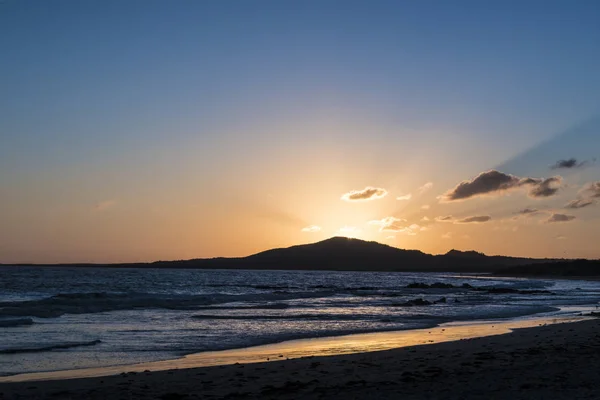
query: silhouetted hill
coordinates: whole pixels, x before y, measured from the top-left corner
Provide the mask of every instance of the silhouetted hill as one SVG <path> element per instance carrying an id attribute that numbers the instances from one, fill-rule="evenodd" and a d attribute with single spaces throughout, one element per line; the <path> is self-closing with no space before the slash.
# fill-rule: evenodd
<path id="1" fill-rule="evenodd" d="M 439 272 L 493 272 L 506 267 L 522 266 L 537 263 L 548 264 L 554 260 L 544 260 L 498 256 L 489 256 L 473 251 L 464 251 L 452 250 L 443 255 L 430 255 L 417 250 L 404 250 L 379 243 L 341 237 L 334 237 L 323 241 L 315 243 L 268 250 L 250 256 L 238 258 L 219 258 L 172 261 L 159 261 L 151 263 L 121 264 L 71 264 L 67 266 L 92 267 L 168 268 L 231 269 L 308 270 L 388 271 Z"/>
<path id="2" fill-rule="evenodd" d="M 600 260 L 590 260 L 581 259 L 577 260 L 568 260 L 550 263 L 543 263 L 532 265 L 525 265 L 502 269 L 496 273 L 496 275 L 509 276 L 537 276 L 560 277 L 595 277 L 600 276 Z"/>

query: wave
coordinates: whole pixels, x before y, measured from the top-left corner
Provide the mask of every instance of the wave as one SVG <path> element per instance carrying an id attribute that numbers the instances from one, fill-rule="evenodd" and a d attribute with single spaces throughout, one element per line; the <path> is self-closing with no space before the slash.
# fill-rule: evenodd
<path id="1" fill-rule="evenodd" d="M 219 320 L 286 320 L 290 321 L 301 320 L 330 321 L 352 321 L 363 320 L 376 321 L 382 317 L 380 315 L 348 314 L 329 314 L 321 313 L 319 314 L 300 314 L 278 315 L 262 315 L 258 314 L 248 315 L 234 315 L 200 314 L 193 315 L 190 317 L 196 319 Z"/>
<path id="2" fill-rule="evenodd" d="M 18 348 L 0 349 L 0 354 L 11 354 L 32 353 L 45 352 L 55 350 L 60 350 L 78 347 L 83 347 L 92 346 L 101 343 L 100 339 L 87 342 L 73 342 L 63 343 L 40 347 L 22 348 Z"/>
<path id="3" fill-rule="evenodd" d="M 49 318 L 58 317 L 65 314 L 82 314 L 124 310 L 147 309 L 196 310 L 210 305 L 237 302 L 268 302 L 286 300 L 329 297 L 336 293 L 330 291 L 312 292 L 294 292 L 276 291 L 278 292 L 237 295 L 225 294 L 201 295 L 165 295 L 145 293 L 109 293 L 105 292 L 93 293 L 64 293 L 38 300 L 7 302 L 0 302 L 0 316 L 27 316 L 43 318 Z"/>
<path id="4" fill-rule="evenodd" d="M 35 322 L 30 318 L 20 318 L 18 319 L 13 319 L 1 320 L 0 318 L 0 327 L 11 327 L 26 326 L 31 325 Z"/>

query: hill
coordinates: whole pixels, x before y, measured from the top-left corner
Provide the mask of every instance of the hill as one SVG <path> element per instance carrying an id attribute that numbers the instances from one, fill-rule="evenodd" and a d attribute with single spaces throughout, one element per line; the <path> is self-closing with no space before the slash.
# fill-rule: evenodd
<path id="1" fill-rule="evenodd" d="M 309 270 L 387 271 L 422 272 L 492 272 L 508 267 L 520 266 L 538 263 L 549 263 L 555 260 L 545 260 L 499 256 L 490 256 L 473 251 L 466 252 L 453 250 L 443 255 L 430 255 L 417 250 L 400 249 L 376 242 L 342 237 L 335 237 L 315 243 L 268 250 L 250 256 L 238 258 L 219 258 L 172 261 L 159 261 L 151 263 L 119 264 L 70 264 L 62 266 L 93 267 L 165 268 L 231 269 Z"/>

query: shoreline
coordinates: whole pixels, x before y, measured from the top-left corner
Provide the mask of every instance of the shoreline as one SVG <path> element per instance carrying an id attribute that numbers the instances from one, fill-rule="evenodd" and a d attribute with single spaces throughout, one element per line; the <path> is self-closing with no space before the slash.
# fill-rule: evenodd
<path id="1" fill-rule="evenodd" d="M 430 398 L 451 400 L 466 399 L 554 399 L 597 398 L 600 370 L 596 367 L 600 352 L 600 320 L 595 318 L 572 323 L 562 323 L 526 328 L 515 328 L 509 333 L 363 353 L 301 358 L 280 361 L 146 372 L 131 372 L 113 376 L 68 380 L 31 381 L 0 384 L 0 399 L 37 399 L 50 397 L 54 399 L 153 398 L 162 399 L 216 398 L 239 399 L 346 399 L 350 398 L 365 399 L 417 399 Z"/>
<path id="2" fill-rule="evenodd" d="M 194 353 L 171 359 L 133 364 L 127 364 L 104 367 L 25 373 L 0 377 L 0 383 L 42 381 L 104 377 L 126 373 L 132 373 L 213 367 L 238 364 L 248 364 L 314 357 L 328 357 L 384 351 L 423 345 L 428 345 L 508 334 L 517 329 L 525 329 L 548 325 L 580 322 L 595 318 L 583 316 L 555 316 L 553 317 L 520 317 L 508 320 L 481 320 L 449 322 L 433 327 L 395 331 L 384 331 L 290 340 L 248 347 Z"/>

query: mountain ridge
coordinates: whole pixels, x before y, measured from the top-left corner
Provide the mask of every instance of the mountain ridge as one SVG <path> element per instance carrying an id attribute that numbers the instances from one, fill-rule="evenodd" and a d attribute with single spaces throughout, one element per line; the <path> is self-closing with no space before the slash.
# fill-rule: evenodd
<path id="1" fill-rule="evenodd" d="M 425 272 L 494 272 L 504 268 L 543 263 L 550 263 L 565 260 L 526 258 L 494 255 L 490 256 L 474 251 L 451 250 L 445 254 L 435 255 L 425 253 L 419 250 L 401 249 L 377 242 L 343 237 L 334 237 L 314 243 L 295 245 L 290 247 L 270 249 L 244 257 L 223 257 L 151 262 L 147 263 L 85 264 L 17 264 L 17 266 L 92 267 L 155 268 L 240 269 L 296 270 L 380 271 Z"/>

